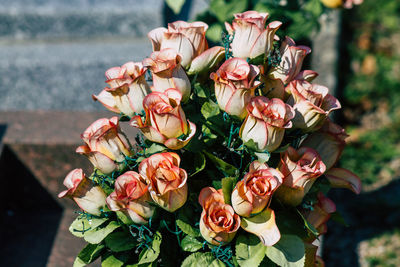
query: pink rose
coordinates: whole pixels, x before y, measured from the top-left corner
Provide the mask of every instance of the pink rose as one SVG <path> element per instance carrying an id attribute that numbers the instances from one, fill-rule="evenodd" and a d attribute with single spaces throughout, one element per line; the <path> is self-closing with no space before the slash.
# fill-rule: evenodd
<path id="1" fill-rule="evenodd" d="M 244 143 L 251 148 L 257 151 L 261 152 L 266 150 L 271 152 L 278 148 L 283 140 L 285 129 L 293 127 L 292 126 L 291 120 L 294 116 L 293 108 L 286 104 L 281 100 L 276 98 L 269 100 L 268 98 L 261 96 L 253 98 L 247 107 L 248 115 L 245 120 L 240 129 L 240 133 L 239 134 Z"/>
<path id="2" fill-rule="evenodd" d="M 185 114 L 180 104 L 182 95 L 178 90 L 171 88 L 162 93 L 160 92 L 154 92 L 145 97 L 143 102 L 146 115 L 145 123 L 139 115 L 132 118 L 131 125 L 140 129 L 146 138 L 154 142 L 160 143 L 171 149 L 177 150 L 185 146 L 195 134 L 196 130 L 196 125 L 186 119 Z"/>
<path id="3" fill-rule="evenodd" d="M 142 103 L 145 96 L 151 91 L 145 79 L 146 68 L 143 67 L 142 63 L 138 62 L 129 62 L 120 67 L 114 67 L 107 70 L 105 74 L 107 78 L 107 82 L 111 88 L 107 87 L 98 95 L 92 95 L 93 99 L 100 101 L 108 110 L 118 113 L 122 113 L 130 117 L 143 112 L 143 105 Z"/>
<path id="4" fill-rule="evenodd" d="M 306 132 L 315 131 L 321 127 L 331 112 L 341 108 L 339 101 L 333 96 L 328 93 L 329 89 L 323 86 L 315 84 L 312 84 L 306 81 L 301 81 L 295 80 L 289 84 L 288 88 L 292 95 L 294 101 L 294 105 L 293 107 L 296 113 L 293 122 L 295 128 L 299 128 Z"/>
<path id="5" fill-rule="evenodd" d="M 336 211 L 336 206 L 333 201 L 328 198 L 324 196 L 322 192 L 319 192 L 317 197 L 318 201 L 315 205 L 314 203 L 312 210 L 307 210 L 302 212 L 307 221 L 308 222 L 316 228 L 319 234 L 325 234 L 327 231 L 327 227 L 326 223 L 330 218 L 332 213 Z"/>
<path id="6" fill-rule="evenodd" d="M 279 66 L 272 68 L 271 72 L 271 76 L 275 79 L 280 79 L 284 85 L 295 79 L 298 74 L 300 73 L 305 56 L 311 52 L 311 48 L 304 46 L 296 46 L 294 40 L 289 37 L 285 37 L 287 38 L 282 42 L 280 49 L 281 59 Z"/>
<path id="7" fill-rule="evenodd" d="M 297 150 L 291 147 L 290 147 L 283 153 L 281 153 L 281 161 L 278 168 L 284 176 L 283 183 L 278 189 L 276 193 L 277 197 L 289 205 L 296 206 L 300 204 L 305 194 L 307 194 L 310 189 L 317 178 L 321 176 L 326 170 L 325 165 L 318 154 L 314 149 L 303 147 Z"/>
<path id="8" fill-rule="evenodd" d="M 245 59 L 248 58 L 255 58 L 264 54 L 266 57 L 273 47 L 273 44 L 275 33 L 283 23 L 278 21 L 274 21 L 268 24 L 266 29 L 265 27 L 266 21 L 268 17 L 268 13 L 260 13 L 256 11 L 247 11 L 243 13 L 234 14 L 235 18 L 232 23 L 232 26 L 227 23 L 225 25 L 228 32 L 234 36 L 231 45 L 233 56 Z"/>
<path id="9" fill-rule="evenodd" d="M 199 55 L 208 48 L 208 45 L 205 37 L 205 33 L 208 28 L 208 25 L 202 22 L 196 22 L 190 23 L 182 21 L 176 21 L 168 24 L 168 29 L 162 27 L 152 30 L 148 35 L 153 47 L 153 51 L 159 51 L 166 48 L 173 48 L 183 58 L 181 63 L 184 68 L 189 67 L 193 59 Z"/>
<path id="10" fill-rule="evenodd" d="M 57 196 L 60 198 L 68 197 L 74 200 L 80 208 L 86 212 L 97 216 L 101 215 L 102 208 L 106 205 L 106 195 L 103 191 L 100 186 L 95 186 L 93 182 L 85 176 L 82 169 L 75 169 L 68 173 L 63 184 L 68 188 Z"/>
<path id="11" fill-rule="evenodd" d="M 223 63 L 219 69 L 215 73 L 211 73 L 210 78 L 214 80 L 215 94 L 219 107 L 229 114 L 242 119 L 247 115 L 246 107 L 252 97 L 254 97 L 254 91 L 261 82 L 255 81 L 255 79 L 259 73 L 258 67 L 248 64 L 245 60 L 238 58 L 231 58 Z"/>
<path id="12" fill-rule="evenodd" d="M 77 148 L 76 152 L 87 156 L 88 158 L 95 167 L 105 174 L 109 174 L 116 170 L 120 170 L 125 166 L 122 163 L 126 156 L 131 156 L 131 146 L 128 140 L 120 128 L 119 125 L 118 117 L 113 117 L 110 119 L 102 118 L 91 124 L 80 137 L 85 141 L 86 145 L 80 146 Z"/>
<path id="13" fill-rule="evenodd" d="M 175 211 L 184 205 L 187 199 L 187 172 L 183 169 L 179 168 L 180 158 L 176 153 L 167 152 L 163 153 L 155 154 L 143 160 L 139 166 L 139 172 L 149 186 L 150 195 L 154 202 L 164 209 L 171 212 Z"/>
<path id="14" fill-rule="evenodd" d="M 333 167 L 339 159 L 341 155 L 346 144 L 345 140 L 348 136 L 345 131 L 342 127 L 334 123 L 328 119 L 324 124 L 321 129 L 317 131 L 312 133 L 302 142 L 302 146 L 309 147 L 315 149 L 318 153 L 326 166 L 327 170 Z"/>
<path id="15" fill-rule="evenodd" d="M 207 187 L 202 189 L 199 195 L 199 202 L 203 209 L 200 220 L 200 230 L 201 234 L 206 241 L 214 245 L 222 245 L 230 242 L 235 237 L 236 233 L 240 226 L 241 221 L 239 216 L 234 211 L 232 207 L 224 202 L 224 198 L 221 189 L 217 191 L 217 190 L 211 187 Z"/>
<path id="16" fill-rule="evenodd" d="M 109 208 L 113 211 L 121 211 L 127 214 L 132 221 L 137 224 L 146 224 L 153 215 L 155 207 L 150 204 L 151 200 L 150 195 L 148 191 L 148 186 L 144 182 L 138 173 L 132 171 L 128 171 L 118 177 L 115 182 L 115 190 L 108 196 L 106 201 Z"/>
<path id="17" fill-rule="evenodd" d="M 249 172 L 245 175 L 243 180 L 239 181 L 232 193 L 231 202 L 232 200 L 232 206 L 237 214 L 244 217 L 248 217 L 262 211 L 269 204 L 273 194 L 277 188 L 282 184 L 283 176 L 278 170 L 271 168 L 265 163 L 263 164 L 257 161 L 250 163 Z"/>
<path id="18" fill-rule="evenodd" d="M 173 49 L 162 49 L 161 51 L 157 51 L 152 53 L 149 58 L 144 59 L 143 64 L 150 69 L 153 75 L 153 84 L 152 91 L 163 92 L 170 88 L 174 88 L 181 92 L 182 96 L 183 102 L 186 102 L 189 98 L 191 91 L 191 85 L 186 73 L 183 69 L 181 65 L 181 56 Z"/>

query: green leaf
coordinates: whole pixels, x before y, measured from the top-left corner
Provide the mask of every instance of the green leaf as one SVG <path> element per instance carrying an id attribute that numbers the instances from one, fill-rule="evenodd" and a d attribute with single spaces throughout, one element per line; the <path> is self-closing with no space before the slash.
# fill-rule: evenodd
<path id="1" fill-rule="evenodd" d="M 235 249 L 236 253 L 236 258 L 239 265 L 243 267 L 251 266 L 258 267 L 261 262 L 265 256 L 265 252 L 267 247 L 262 244 L 259 238 L 254 235 L 246 233 L 245 235 L 239 235 L 236 241 L 236 245 Z"/>
<path id="2" fill-rule="evenodd" d="M 290 143 L 285 145 L 281 147 L 280 147 L 272 152 L 272 153 L 276 153 L 285 152 L 288 148 L 290 145 Z"/>
<path id="3" fill-rule="evenodd" d="M 226 177 L 222 179 L 222 190 L 224 198 L 225 203 L 230 205 L 231 203 L 231 198 L 232 192 L 236 185 L 237 179 L 236 177 Z"/>
<path id="4" fill-rule="evenodd" d="M 183 156 L 182 167 L 184 169 L 188 172 L 188 177 L 191 177 L 202 171 L 205 167 L 206 165 L 206 161 L 205 157 L 202 152 L 198 153 L 194 153 L 186 151 Z"/>
<path id="5" fill-rule="evenodd" d="M 188 213 L 191 211 L 184 208 L 183 208 L 178 211 L 178 216 L 176 220 L 176 223 L 179 228 L 186 234 L 193 237 L 197 237 L 201 235 L 200 234 L 199 230 L 193 227 Z"/>
<path id="6" fill-rule="evenodd" d="M 201 108 L 201 112 L 205 119 L 207 119 L 207 120 L 220 114 L 220 110 L 218 104 L 210 100 L 209 101 L 204 103 Z"/>
<path id="7" fill-rule="evenodd" d="M 212 181 L 212 183 L 213 187 L 217 190 L 222 189 L 222 181 L 220 180 L 216 180 Z"/>
<path id="8" fill-rule="evenodd" d="M 218 170 L 219 170 L 227 176 L 231 176 L 232 177 L 236 176 L 238 171 L 237 168 L 230 164 L 217 157 L 212 154 L 205 151 L 203 151 L 206 156 L 214 163 Z"/>
<path id="9" fill-rule="evenodd" d="M 130 225 L 134 223 L 130 217 L 123 212 L 121 211 L 117 211 L 115 212 L 117 216 L 120 221 L 127 225 Z"/>
<path id="10" fill-rule="evenodd" d="M 179 14 L 180 13 L 183 6 L 186 0 L 165 0 L 166 3 L 171 9 L 175 14 Z"/>
<path id="11" fill-rule="evenodd" d="M 221 37 L 223 29 L 222 25 L 218 23 L 214 23 L 216 24 L 212 24 L 206 32 L 206 38 L 214 42 L 217 42 L 221 40 Z"/>
<path id="12" fill-rule="evenodd" d="M 105 239 L 105 243 L 108 248 L 115 252 L 119 252 L 129 250 L 135 247 L 136 243 L 135 241 L 129 233 L 125 232 L 116 232 L 109 234 Z"/>
<path id="13" fill-rule="evenodd" d="M 261 153 L 256 152 L 254 153 L 257 157 L 259 162 L 262 163 L 268 162 L 268 161 L 270 158 L 271 154 L 269 152 Z"/>
<path id="14" fill-rule="evenodd" d="M 84 237 L 85 234 L 101 225 L 107 221 L 107 218 L 94 218 L 90 219 L 78 217 L 72 223 L 69 228 L 69 231 L 74 235 L 78 237 Z"/>
<path id="15" fill-rule="evenodd" d="M 104 240 L 107 236 L 115 230 L 121 226 L 115 221 L 111 221 L 107 226 L 94 229 L 89 231 L 85 233 L 84 238 L 86 241 L 92 244 L 97 244 Z"/>
<path id="16" fill-rule="evenodd" d="M 182 267 L 202 267 L 206 266 L 211 267 L 225 267 L 225 264 L 219 260 L 215 258 L 211 252 L 205 253 L 197 252 L 188 256 L 183 262 L 181 266 Z"/>
<path id="17" fill-rule="evenodd" d="M 186 235 L 181 242 L 181 246 L 184 251 L 190 252 L 194 252 L 202 248 L 203 245 L 202 242 L 198 241 L 196 238 L 189 235 Z"/>
<path id="18" fill-rule="evenodd" d="M 166 150 L 167 149 L 166 147 L 159 144 L 153 143 L 150 147 L 145 150 L 145 155 L 148 157 L 154 154 L 162 152 Z"/>
<path id="19" fill-rule="evenodd" d="M 314 236 L 318 236 L 318 234 L 319 234 L 317 229 L 311 224 L 310 224 L 300 211 L 296 209 L 297 211 L 297 212 L 303 220 L 305 226 Z"/>
<path id="20" fill-rule="evenodd" d="M 84 266 L 91 263 L 97 259 L 101 254 L 103 251 L 105 247 L 103 244 L 87 244 L 79 253 L 75 261 L 73 266 L 76 267 L 80 266 Z"/>
<path id="21" fill-rule="evenodd" d="M 233 1 L 227 2 L 223 0 L 212 0 L 210 4 L 210 11 L 216 16 L 220 23 L 221 22 L 229 21 L 233 18 L 233 14 L 237 13 L 241 13 L 247 9 L 248 2 L 247 0 Z"/>
<path id="22" fill-rule="evenodd" d="M 305 260 L 305 249 L 303 241 L 298 237 L 294 235 L 282 235 L 280 241 L 273 246 L 267 248 L 266 253 L 267 257 L 280 266 L 285 267 L 303 267 Z"/>
<path id="23" fill-rule="evenodd" d="M 203 98 L 209 98 L 210 93 L 208 89 L 203 87 L 200 83 L 195 83 L 194 87 L 195 93 L 196 93 L 198 97 Z"/>
<path id="24" fill-rule="evenodd" d="M 160 253 L 160 249 L 162 238 L 161 234 L 160 232 L 156 232 L 154 235 L 154 238 L 150 246 L 150 248 L 147 248 L 143 249 L 139 256 L 139 264 L 150 263 L 154 262 L 158 257 Z"/>
<path id="25" fill-rule="evenodd" d="M 120 267 L 124 265 L 124 262 L 116 258 L 115 256 L 111 255 L 106 258 L 106 259 L 101 262 L 101 266 L 104 267 Z"/>

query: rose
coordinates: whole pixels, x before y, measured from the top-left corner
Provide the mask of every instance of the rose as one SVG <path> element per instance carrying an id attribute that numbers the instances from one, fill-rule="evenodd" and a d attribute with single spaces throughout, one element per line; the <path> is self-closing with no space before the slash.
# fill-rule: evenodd
<path id="1" fill-rule="evenodd" d="M 290 37 L 286 37 L 286 38 L 282 43 L 280 48 L 281 60 L 279 66 L 273 67 L 270 72 L 272 79 L 280 79 L 284 85 L 295 79 L 295 77 L 299 74 L 302 67 L 303 59 L 304 61 L 305 56 L 311 52 L 311 48 L 304 46 L 296 46 L 295 42 Z"/>
<path id="2" fill-rule="evenodd" d="M 120 128 L 119 125 L 118 117 L 113 117 L 110 119 L 102 118 L 91 124 L 84 132 L 81 137 L 87 145 L 79 146 L 76 151 L 77 153 L 85 155 L 97 169 L 106 174 L 109 174 L 116 170 L 120 170 L 125 166 L 122 162 L 126 156 L 131 156 L 131 146 L 128 140 Z"/>
<path id="3" fill-rule="evenodd" d="M 223 63 L 216 73 L 211 73 L 210 78 L 214 80 L 215 88 L 215 95 L 220 108 L 229 114 L 242 119 L 247 115 L 246 106 L 247 104 L 254 95 L 254 89 L 261 83 L 254 80 L 259 73 L 259 69 L 256 66 L 248 64 L 245 60 L 238 58 L 231 58 Z"/>
<path id="4" fill-rule="evenodd" d="M 317 131 L 312 133 L 302 142 L 302 146 L 310 147 L 316 150 L 320 156 L 322 160 L 326 166 L 327 170 L 333 167 L 339 159 L 346 144 L 345 140 L 348 136 L 345 131 L 342 127 L 334 123 L 328 119 L 321 128 Z"/>
<path id="5" fill-rule="evenodd" d="M 264 96 L 260 96 L 252 99 L 247 107 L 248 115 L 241 127 L 239 134 L 245 145 L 257 151 L 272 151 L 278 148 L 283 139 L 285 128 L 291 128 L 292 124 L 290 120 L 293 118 L 294 114 L 293 108 L 286 104 L 282 100 L 275 98 L 270 100 Z"/>
<path id="6" fill-rule="evenodd" d="M 278 189 L 275 195 L 288 205 L 296 206 L 300 204 L 305 194 L 307 194 L 316 179 L 326 171 L 326 167 L 317 152 L 313 148 L 302 147 L 297 150 L 290 146 L 284 153 L 281 153 L 281 159 L 278 168 L 283 175 L 284 176 L 283 183 Z"/>
<path id="7" fill-rule="evenodd" d="M 181 56 L 173 49 L 162 49 L 161 51 L 157 51 L 152 53 L 149 58 L 143 59 L 143 64 L 150 69 L 153 75 L 153 84 L 152 91 L 164 92 L 166 90 L 170 88 L 174 88 L 180 91 L 182 95 L 183 102 L 186 102 L 189 98 L 191 90 L 191 85 L 189 80 L 186 74 L 181 65 Z"/>
<path id="8" fill-rule="evenodd" d="M 244 217 L 248 217 L 262 211 L 270 202 L 272 195 L 282 182 L 283 176 L 278 170 L 271 168 L 265 163 L 263 164 L 257 161 L 255 161 L 250 164 L 249 171 L 244 177 L 244 179 L 238 182 L 233 190 L 231 199 L 232 203 L 232 206 L 237 214 Z"/>
<path id="9" fill-rule="evenodd" d="M 296 113 L 293 122 L 295 128 L 299 128 L 306 132 L 309 132 L 317 130 L 322 126 L 331 111 L 339 109 L 341 106 L 338 100 L 333 96 L 328 93 L 329 89 L 323 86 L 315 84 L 312 84 L 306 81 L 301 81 L 295 80 L 290 83 L 288 87 L 292 95 L 294 101 L 294 105 L 293 107 Z"/>
<path id="10" fill-rule="evenodd" d="M 183 169 L 179 168 L 180 158 L 176 153 L 167 152 L 163 153 L 155 154 L 143 160 L 139 166 L 139 172 L 149 186 L 150 195 L 154 202 L 167 211 L 173 212 L 183 206 L 187 199 L 187 172 Z"/>
<path id="11" fill-rule="evenodd" d="M 225 204 L 221 188 L 218 191 L 211 187 L 207 187 L 202 189 L 199 195 L 199 202 L 203 209 L 200 220 L 200 233 L 206 241 L 214 245 L 221 245 L 231 242 L 240 226 L 241 221 L 239 216 L 233 210 L 232 206 Z"/>
<path id="12" fill-rule="evenodd" d="M 343 6 L 345 8 L 349 9 L 353 7 L 353 3 L 355 5 L 359 5 L 363 3 L 363 0 L 321 0 L 321 1 L 326 7 L 333 8 L 338 8 Z"/>
<path id="13" fill-rule="evenodd" d="M 153 51 L 159 51 L 166 48 L 172 48 L 183 58 L 181 63 L 184 68 L 188 68 L 193 59 L 207 49 L 208 45 L 205 37 L 205 33 L 209 26 L 203 22 L 197 22 L 189 23 L 182 21 L 176 21 L 168 24 L 168 29 L 163 27 L 157 28 L 149 32 L 148 36 L 153 45 Z"/>
<path id="14" fill-rule="evenodd" d="M 82 169 L 75 169 L 68 173 L 68 174 L 64 180 L 64 184 L 68 189 L 60 193 L 59 193 L 58 197 L 61 198 L 68 197 L 74 200 L 80 208 L 86 212 L 97 216 L 101 215 L 102 208 L 106 205 L 106 195 L 103 191 L 100 186 L 94 186 L 93 182 L 85 176 Z"/>
<path id="15" fill-rule="evenodd" d="M 146 224 L 153 215 L 155 207 L 150 204 L 151 200 L 150 195 L 148 191 L 148 187 L 142 180 L 139 174 L 133 171 L 128 171 L 118 177 L 115 182 L 115 190 L 107 197 L 106 201 L 109 208 L 113 211 L 123 211 L 131 219 L 133 223 L 140 224 Z"/>
<path id="16" fill-rule="evenodd" d="M 106 82 L 109 84 L 110 88 L 106 87 L 99 95 L 92 95 L 93 99 L 100 101 L 108 110 L 118 113 L 122 113 L 130 117 L 132 117 L 135 113 L 139 114 L 143 112 L 143 105 L 142 103 L 145 96 L 151 91 L 145 79 L 146 68 L 143 67 L 142 63 L 138 62 L 129 62 L 120 67 L 114 67 L 107 70 L 105 74 L 108 80 Z"/>
<path id="17" fill-rule="evenodd" d="M 332 213 L 336 211 L 336 206 L 333 201 L 328 198 L 324 196 L 322 192 L 319 192 L 317 196 L 318 203 L 314 204 L 311 210 L 305 210 L 302 212 L 304 217 L 306 218 L 307 222 L 314 226 L 320 235 L 326 233 L 327 231 L 327 226 L 326 224 L 330 217 Z"/>
<path id="18" fill-rule="evenodd" d="M 248 58 L 255 58 L 263 54 L 267 55 L 272 50 L 275 33 L 282 24 L 280 21 L 274 21 L 268 24 L 266 29 L 265 24 L 269 13 L 260 13 L 256 11 L 247 11 L 243 13 L 234 14 L 235 19 L 233 20 L 232 25 L 225 23 L 227 31 L 234 36 L 231 45 L 233 56 L 245 59 Z"/>
<path id="19" fill-rule="evenodd" d="M 195 134 L 196 130 L 196 125 L 186 119 L 184 111 L 180 105 L 180 101 L 182 96 L 178 90 L 171 88 L 162 93 L 160 92 L 153 92 L 146 96 L 143 102 L 146 115 L 145 122 L 143 122 L 140 116 L 133 117 L 131 121 L 131 125 L 140 129 L 147 139 L 151 140 L 151 141 L 164 144 L 168 148 L 176 150 L 185 146 Z"/>
<path id="20" fill-rule="evenodd" d="M 225 51 L 224 47 L 220 46 L 217 46 L 210 48 L 205 51 L 195 58 L 192 62 L 188 71 L 189 76 L 190 75 L 197 74 L 206 74 L 215 67 L 218 65 L 221 60 L 225 58 Z"/>

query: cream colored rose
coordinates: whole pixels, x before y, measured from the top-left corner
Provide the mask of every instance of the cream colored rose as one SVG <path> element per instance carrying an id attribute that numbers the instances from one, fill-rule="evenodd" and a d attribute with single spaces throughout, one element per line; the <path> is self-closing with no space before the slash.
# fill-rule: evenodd
<path id="1" fill-rule="evenodd" d="M 306 81 L 301 81 L 295 80 L 290 83 L 288 87 L 294 101 L 295 118 L 293 120 L 294 128 L 300 128 L 305 132 L 309 132 L 317 130 L 322 126 L 331 112 L 341 108 L 339 101 L 333 96 L 328 93 L 329 89 L 323 86 L 315 84 L 312 84 Z"/>
<path id="2" fill-rule="evenodd" d="M 154 202 L 164 209 L 171 212 L 175 211 L 184 205 L 187 199 L 187 172 L 183 169 L 179 168 L 180 158 L 176 153 L 168 152 L 164 153 L 155 154 L 143 160 L 139 166 L 139 172 L 149 186 L 150 195 Z"/>
<path id="3" fill-rule="evenodd" d="M 74 200 L 81 209 L 86 212 L 94 215 L 99 216 L 106 203 L 106 195 L 100 186 L 95 186 L 93 182 L 85 176 L 82 169 L 75 169 L 69 172 L 64 181 L 64 185 L 68 188 L 57 196 L 60 198 L 68 197 Z"/>
<path id="4" fill-rule="evenodd" d="M 248 58 L 255 58 L 263 54 L 267 56 L 273 47 L 273 43 L 276 32 L 282 24 L 280 21 L 274 21 L 268 24 L 266 28 L 265 27 L 266 21 L 268 17 L 268 13 L 260 13 L 256 11 L 247 11 L 243 13 L 234 14 L 234 19 L 231 26 L 227 23 L 225 23 L 227 31 L 234 36 L 231 45 L 233 56 L 245 59 Z"/>
<path id="5" fill-rule="evenodd" d="M 170 88 L 174 88 L 181 92 L 182 96 L 182 101 L 185 102 L 188 100 L 191 92 L 191 85 L 189 80 L 184 70 L 181 65 L 181 56 L 173 49 L 162 49 L 162 50 L 154 52 L 150 55 L 150 57 L 143 60 L 143 64 L 151 70 L 152 74 L 153 82 L 152 91 L 163 92 Z"/>
<path id="6" fill-rule="evenodd" d="M 271 168 L 265 163 L 263 164 L 257 161 L 250 163 L 249 172 L 244 176 L 243 180 L 239 181 L 232 193 L 231 202 L 232 200 L 232 206 L 237 214 L 244 217 L 248 217 L 262 211 L 269 204 L 273 194 L 277 188 L 282 184 L 283 176 L 278 170 Z"/>
<path id="7" fill-rule="evenodd" d="M 172 48 L 183 58 L 181 63 L 184 68 L 189 68 L 192 60 L 206 50 L 208 46 L 205 36 L 205 33 L 209 26 L 203 22 L 194 22 L 190 23 L 183 21 L 176 21 L 168 24 L 168 28 L 157 28 L 149 32 L 148 36 L 153 45 L 153 51 L 159 51 L 166 48 Z"/>
<path id="8" fill-rule="evenodd" d="M 134 116 L 136 114 L 140 114 L 144 111 L 142 102 L 145 96 L 150 92 L 150 88 L 145 79 L 146 68 L 139 62 L 129 62 L 120 67 L 115 67 L 111 68 L 106 71 L 107 82 L 110 87 L 106 87 L 99 95 L 92 95 L 93 99 L 100 102 L 108 109 L 116 113 L 122 113 L 130 117 Z"/>
<path id="9" fill-rule="evenodd" d="M 119 125 L 118 117 L 113 117 L 110 119 L 102 118 L 91 124 L 84 132 L 81 136 L 86 144 L 77 148 L 76 152 L 85 155 L 97 169 L 106 174 L 109 174 L 116 170 L 120 170 L 125 166 L 122 163 L 126 156 L 131 156 L 131 146 L 128 140 L 120 128 Z"/>
<path id="10" fill-rule="evenodd" d="M 240 226 L 241 221 L 239 216 L 234 211 L 232 207 L 224 202 L 223 194 L 221 189 L 217 191 L 217 190 L 211 187 L 207 187 L 202 189 L 199 195 L 199 202 L 203 209 L 200 220 L 200 230 L 201 234 L 206 241 L 214 245 L 222 245 L 230 242 L 235 237 L 236 233 Z"/>
<path id="11" fill-rule="evenodd" d="M 250 100 L 255 95 L 254 92 L 260 82 L 254 80 L 259 73 L 258 67 L 248 64 L 245 60 L 238 58 L 231 58 L 224 62 L 221 66 L 215 73 L 211 73 L 210 77 L 214 80 L 215 95 L 220 109 L 233 116 L 243 119 L 247 114 L 246 107 Z"/>
<path id="12" fill-rule="evenodd" d="M 106 201 L 109 208 L 113 211 L 121 211 L 127 215 L 131 219 L 133 223 L 140 224 L 146 224 L 151 217 L 153 216 L 155 208 L 151 203 L 150 195 L 148 191 L 148 187 L 142 179 L 139 174 L 133 171 L 128 171 L 118 177 L 115 182 L 115 190 L 108 196 Z"/>
<path id="13" fill-rule="evenodd" d="M 182 94 L 177 90 L 171 88 L 162 93 L 160 92 L 154 92 L 149 94 L 143 101 L 146 116 L 145 123 L 139 115 L 132 118 L 131 125 L 140 129 L 146 138 L 154 142 L 160 143 L 171 149 L 177 150 L 185 146 L 195 134 L 196 130 L 196 125 L 186 119 L 185 114 L 180 104 Z"/>
<path id="14" fill-rule="evenodd" d="M 279 99 L 275 98 L 270 100 L 264 96 L 259 96 L 252 99 L 247 107 L 248 115 L 242 125 L 239 134 L 245 145 L 257 151 L 261 152 L 266 150 L 270 152 L 278 148 L 283 140 L 284 134 L 286 128 L 291 128 L 292 125 L 291 120 L 294 116 L 293 108 Z"/>
<path id="15" fill-rule="evenodd" d="M 281 161 L 278 168 L 283 175 L 284 176 L 283 183 L 277 190 L 276 195 L 279 198 L 285 203 L 294 206 L 296 206 L 300 204 L 305 194 L 307 194 L 310 189 L 317 178 L 321 176 L 326 170 L 326 166 L 322 161 L 318 153 L 314 149 L 303 147 L 297 150 L 290 146 L 284 153 L 281 153 Z"/>

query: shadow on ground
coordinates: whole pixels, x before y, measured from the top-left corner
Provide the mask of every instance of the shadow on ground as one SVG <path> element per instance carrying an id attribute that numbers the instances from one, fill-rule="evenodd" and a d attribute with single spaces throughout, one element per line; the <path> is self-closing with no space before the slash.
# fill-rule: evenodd
<path id="1" fill-rule="evenodd" d="M 331 221 L 328 224 L 328 232 L 324 238 L 323 257 L 327 267 L 355 267 L 360 266 L 357 251 L 358 244 L 363 241 L 370 239 L 392 230 L 400 226 L 400 180 L 394 180 L 389 184 L 374 191 L 361 194 L 356 196 L 350 192 L 343 190 L 333 190 L 329 196 L 337 205 L 337 209 L 343 216 L 349 226 L 347 227 Z"/>

